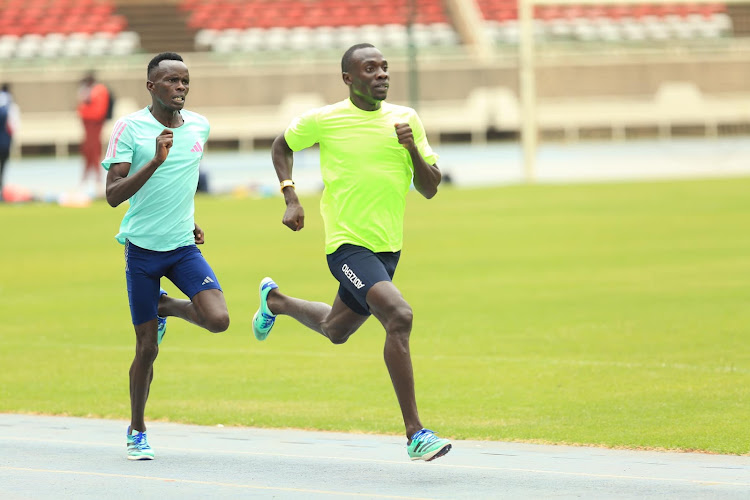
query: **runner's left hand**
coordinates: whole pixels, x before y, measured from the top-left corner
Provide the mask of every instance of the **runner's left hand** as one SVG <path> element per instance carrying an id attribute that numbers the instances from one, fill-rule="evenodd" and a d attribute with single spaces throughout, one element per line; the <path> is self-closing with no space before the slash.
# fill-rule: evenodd
<path id="1" fill-rule="evenodd" d="M 194 227 L 194 231 L 193 231 L 195 239 L 195 242 L 197 245 L 204 244 L 205 240 L 204 233 L 202 229 L 195 222 Z"/>

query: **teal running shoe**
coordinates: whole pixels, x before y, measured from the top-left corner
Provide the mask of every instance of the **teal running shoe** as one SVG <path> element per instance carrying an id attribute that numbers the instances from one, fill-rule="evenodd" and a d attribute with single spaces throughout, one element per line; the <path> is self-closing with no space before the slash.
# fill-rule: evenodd
<path id="1" fill-rule="evenodd" d="M 407 446 L 408 453 L 411 460 L 418 460 L 431 461 L 446 454 L 451 450 L 452 446 L 451 442 L 446 439 L 438 438 L 434 432 L 428 429 L 423 428 L 412 436 L 411 441 Z"/>
<path id="2" fill-rule="evenodd" d="M 157 340 L 157 344 L 160 345 L 163 339 L 166 332 L 166 327 L 167 317 L 162 317 L 157 315 L 157 333 L 158 335 Z M 160 288 L 160 292 L 159 299 L 164 295 L 168 295 L 166 291 Z"/>
<path id="3" fill-rule="evenodd" d="M 129 425 L 127 435 L 127 442 L 128 460 L 154 460 L 154 453 L 147 440 L 146 432 L 139 432 L 131 429 Z"/>
<path id="4" fill-rule="evenodd" d="M 276 315 L 272 314 L 267 305 L 267 298 L 270 291 L 279 287 L 270 277 L 265 277 L 260 283 L 259 289 L 260 299 L 260 306 L 253 317 L 252 326 L 255 337 L 260 341 L 265 340 L 269 334 L 275 322 Z"/>

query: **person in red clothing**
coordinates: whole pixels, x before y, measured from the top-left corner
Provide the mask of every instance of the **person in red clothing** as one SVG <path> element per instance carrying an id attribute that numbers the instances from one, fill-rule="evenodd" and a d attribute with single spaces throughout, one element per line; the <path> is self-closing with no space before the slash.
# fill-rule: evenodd
<path id="1" fill-rule="evenodd" d="M 109 91 L 105 85 L 96 81 L 94 72 L 87 74 L 81 82 L 78 93 L 78 103 L 77 112 L 82 121 L 85 133 L 81 148 L 81 153 L 84 158 L 83 184 L 92 173 L 98 187 L 101 185 L 102 177 L 100 163 L 102 152 L 101 132 L 105 121 L 109 104 Z"/>

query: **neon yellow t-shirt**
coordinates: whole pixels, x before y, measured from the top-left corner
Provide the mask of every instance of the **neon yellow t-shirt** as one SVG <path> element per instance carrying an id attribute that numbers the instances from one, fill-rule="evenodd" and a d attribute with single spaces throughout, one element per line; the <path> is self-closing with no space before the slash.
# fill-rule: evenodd
<path id="1" fill-rule="evenodd" d="M 326 254 L 333 253 L 340 245 L 348 243 L 364 247 L 376 252 L 394 252 L 401 250 L 403 239 L 403 224 L 406 197 L 413 179 L 413 165 L 408 152 L 397 140 L 394 124 L 408 122 L 412 129 L 415 143 L 420 153 L 429 164 L 436 164 L 438 157 L 428 144 L 422 123 L 414 109 L 382 102 L 379 110 L 367 111 L 359 109 L 348 98 L 341 102 L 309 111 L 293 120 L 284 133 L 287 144 L 295 152 L 320 143 L 320 163 L 324 186 L 320 209 L 324 221 L 326 237 L 325 248 Z"/>

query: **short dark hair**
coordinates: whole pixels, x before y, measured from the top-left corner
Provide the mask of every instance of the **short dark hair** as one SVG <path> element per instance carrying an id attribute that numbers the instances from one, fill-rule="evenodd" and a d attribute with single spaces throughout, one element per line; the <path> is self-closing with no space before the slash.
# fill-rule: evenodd
<path id="1" fill-rule="evenodd" d="M 184 62 L 182 57 L 178 54 L 173 52 L 163 52 L 152 58 L 147 67 L 147 78 L 151 75 L 153 70 L 157 68 L 162 61 L 167 60 L 173 60 L 177 61 Z"/>
<path id="2" fill-rule="evenodd" d="M 359 43 L 350 47 L 344 54 L 342 58 L 341 63 L 342 73 L 349 72 L 351 65 L 352 61 L 352 57 L 355 51 L 364 48 L 375 48 L 375 46 L 369 43 Z"/>

